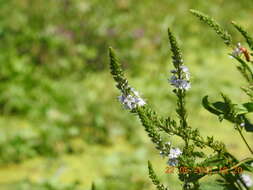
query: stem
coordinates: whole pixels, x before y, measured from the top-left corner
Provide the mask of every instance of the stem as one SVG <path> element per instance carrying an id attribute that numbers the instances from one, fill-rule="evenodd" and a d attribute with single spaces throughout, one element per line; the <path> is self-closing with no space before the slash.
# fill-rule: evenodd
<path id="1" fill-rule="evenodd" d="M 238 181 L 234 182 L 236 183 L 240 190 L 243 190 L 243 188 L 239 182 Z M 241 182 L 241 179 L 240 180 Z M 246 188 L 247 188 L 247 187 L 246 186 Z"/>
<path id="2" fill-rule="evenodd" d="M 180 124 L 182 128 L 182 129 L 186 129 L 188 127 L 186 119 L 186 111 L 184 106 L 184 102 L 185 94 L 184 90 L 179 89 L 177 93 L 178 99 L 178 115 L 180 119 Z M 185 133 L 183 137 L 183 138 L 185 142 L 186 147 L 188 147 L 189 143 L 189 139 L 190 140 L 187 134 Z M 181 77 L 179 74 L 179 78 Z"/>
<path id="3" fill-rule="evenodd" d="M 236 125 L 236 126 L 241 137 L 246 145 L 248 149 L 251 153 L 252 155 L 253 153 L 253 151 L 247 142 L 243 134 L 242 133 L 241 129 Z"/>

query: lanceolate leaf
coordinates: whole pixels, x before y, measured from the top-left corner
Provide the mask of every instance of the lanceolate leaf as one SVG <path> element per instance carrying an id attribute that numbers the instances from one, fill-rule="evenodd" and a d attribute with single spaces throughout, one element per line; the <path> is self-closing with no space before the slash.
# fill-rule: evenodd
<path id="1" fill-rule="evenodd" d="M 253 112 L 253 102 L 247 102 L 249 103 L 245 103 L 242 105 L 246 110 L 247 108 L 247 111 L 248 113 Z"/>
<path id="2" fill-rule="evenodd" d="M 234 22 L 232 22 L 232 24 L 243 36 L 248 44 L 248 46 L 249 46 L 252 51 L 253 49 L 253 40 L 252 38 L 244 28 L 238 24 Z"/>
<path id="3" fill-rule="evenodd" d="M 239 67 L 240 73 L 241 71 L 244 77 L 245 77 L 247 81 L 251 82 L 253 78 L 253 72 L 251 67 L 242 59 L 240 57 L 234 56 L 231 54 L 231 56 L 233 56 L 237 61 L 241 63 L 241 66 Z"/>
<path id="4" fill-rule="evenodd" d="M 204 107 L 205 108 L 212 113 L 219 116 L 220 114 L 221 116 L 222 112 L 218 110 L 210 103 L 209 104 L 208 97 L 209 96 L 205 96 L 202 100 L 202 103 Z"/>
<path id="5" fill-rule="evenodd" d="M 219 25 L 216 21 L 217 20 L 215 20 L 209 16 L 199 11 L 191 9 L 190 12 L 194 15 L 200 19 L 200 21 L 201 21 L 210 26 L 217 34 L 218 35 L 223 39 L 224 43 L 228 46 L 230 46 L 232 42 L 232 38 L 230 34 Z"/>
<path id="6" fill-rule="evenodd" d="M 244 127 L 247 132 L 253 132 L 253 126 L 247 118 L 245 118 L 245 126 Z"/>
<path id="7" fill-rule="evenodd" d="M 205 109 L 206 109 L 210 112 L 218 116 L 220 120 L 226 119 L 227 120 L 233 123 L 241 124 L 239 122 L 239 121 L 243 121 L 244 123 L 244 127 L 247 132 L 253 132 L 253 126 L 247 118 L 246 118 L 245 114 L 252 112 L 253 112 L 253 103 L 246 103 L 241 105 L 225 103 L 219 101 L 214 103 L 210 103 L 208 100 L 208 96 L 206 96 L 202 99 L 202 103 Z"/>

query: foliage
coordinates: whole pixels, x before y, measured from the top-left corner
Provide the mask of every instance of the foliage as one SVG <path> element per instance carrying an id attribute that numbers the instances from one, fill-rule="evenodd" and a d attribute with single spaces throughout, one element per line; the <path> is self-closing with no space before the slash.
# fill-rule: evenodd
<path id="1" fill-rule="evenodd" d="M 253 158 L 247 158 L 240 161 L 228 151 L 224 143 L 214 140 L 214 137 L 206 137 L 206 141 L 197 129 L 193 129 L 188 123 L 187 118 L 187 112 L 185 106 L 185 99 L 186 93 L 190 88 L 190 74 L 188 68 L 183 64 L 182 53 L 178 46 L 176 39 L 169 28 L 168 33 L 172 56 L 172 62 L 175 69 L 170 71 L 173 75 L 169 81 L 171 85 L 175 87 L 173 91 L 177 98 L 177 105 L 176 112 L 179 123 L 170 117 L 165 119 L 157 115 L 150 105 L 143 100 L 139 95 L 129 84 L 123 73 L 120 63 L 113 49 L 109 48 L 110 65 L 111 73 L 117 85 L 116 86 L 120 91 L 119 101 L 123 104 L 126 109 L 138 116 L 148 135 L 159 151 L 161 155 L 169 158 L 168 166 L 175 167 L 179 170 L 178 177 L 182 184 L 182 189 L 186 190 L 193 189 L 200 189 L 200 185 L 199 180 L 208 174 L 221 176 L 220 185 L 227 189 L 248 189 L 253 183 L 245 181 L 240 173 L 235 172 L 234 169 L 239 167 L 251 172 L 253 171 L 251 164 L 253 162 Z M 252 102 L 246 103 L 242 105 L 235 104 L 226 96 L 222 94 L 224 102 L 209 103 L 207 97 L 204 97 L 203 102 L 204 107 L 210 112 L 219 116 L 221 122 L 224 118 L 235 124 L 235 129 L 238 131 L 251 154 L 253 154 L 253 152 L 243 134 L 244 127 L 247 132 L 252 132 L 253 126 L 245 115 L 252 112 Z M 251 73 L 251 69 L 248 63 L 251 62 L 248 50 L 238 44 L 231 54 L 241 65 L 237 67 L 243 76 L 250 83 L 253 79 Z M 232 42 L 232 37 L 212 18 L 198 11 L 190 10 L 194 15 L 200 18 L 200 20 L 209 25 L 223 39 L 225 44 L 229 46 Z M 169 139 L 173 136 L 178 136 L 184 141 L 183 152 L 178 148 L 173 148 L 170 142 L 166 142 L 163 138 L 164 132 Z M 149 161 L 149 174 L 152 181 L 158 190 L 166 189 L 158 179 Z M 251 39 L 246 32 L 242 28 L 235 25 L 246 39 L 251 46 Z M 196 168 L 209 168 L 210 172 L 196 172 Z M 214 153 L 208 155 L 202 150 L 205 148 L 211 148 Z M 247 62 L 245 62 L 240 56 L 243 55 Z M 184 173 L 180 170 L 185 168 Z M 250 93 L 246 93 L 251 97 Z"/>
<path id="2" fill-rule="evenodd" d="M 142 90 L 152 107 L 151 111 L 161 114 L 166 118 L 167 114 L 173 116 L 172 110 L 176 107 L 173 103 L 175 99 L 174 95 L 167 92 L 167 84 L 162 80 L 169 55 L 167 51 L 166 30 L 168 25 L 175 26 L 173 30 L 180 38 L 179 44 L 183 43 L 182 50 L 184 57 L 190 64 L 192 73 L 197 73 L 191 78 L 195 85 L 186 97 L 187 101 L 188 114 L 194 111 L 195 115 L 190 117 L 191 124 L 199 128 L 204 134 L 219 133 L 220 137 L 225 139 L 228 147 L 233 146 L 233 150 L 239 157 L 244 151 L 243 145 L 235 144 L 232 139 L 236 137 L 233 132 L 227 137 L 227 128 L 215 128 L 215 120 L 204 112 L 199 106 L 200 102 L 198 97 L 204 96 L 208 90 L 210 102 L 214 98 L 221 85 L 225 94 L 229 94 L 230 99 L 241 98 L 240 94 L 233 89 L 233 85 L 239 85 L 243 82 L 228 77 L 235 72 L 226 64 L 212 64 L 227 61 L 222 48 L 217 48 L 216 37 L 207 31 L 199 36 L 200 25 L 192 24 L 190 17 L 185 18 L 189 8 L 195 8 L 219 17 L 222 26 L 227 26 L 224 20 L 230 20 L 236 16 L 237 22 L 251 30 L 250 20 L 253 4 L 246 0 L 237 1 L 233 0 L 215 0 L 211 2 L 199 0 L 160 0 L 159 3 L 149 0 L 138 1 L 128 0 L 92 0 L 88 1 L 78 0 L 36 0 L 1 0 L 0 11 L 1 18 L 0 27 L 0 114 L 0 154 L 1 176 L 0 189 L 10 189 L 1 184 L 14 183 L 24 175 L 33 177 L 35 173 L 30 169 L 36 160 L 52 159 L 53 163 L 66 157 L 76 158 L 71 163 L 71 167 L 80 162 L 90 163 L 88 169 L 84 163 L 79 167 L 79 171 L 69 177 L 82 177 L 82 182 L 90 189 L 91 181 L 98 181 L 98 189 L 151 189 L 147 179 L 145 170 L 146 156 L 142 156 L 136 167 L 127 169 L 124 175 L 119 174 L 124 169 L 116 170 L 112 177 L 105 172 L 101 172 L 101 167 L 107 171 L 111 169 L 111 163 L 104 164 L 104 154 L 113 148 L 115 144 L 121 146 L 120 150 L 127 153 L 132 157 L 136 154 L 125 147 L 131 146 L 135 150 L 137 146 L 144 146 L 147 151 L 145 134 L 138 127 L 138 120 L 130 119 L 125 112 L 119 115 L 120 108 L 114 98 L 115 92 L 112 86 L 112 81 L 107 71 L 107 47 L 111 45 L 119 49 L 123 67 L 126 71 L 132 85 Z M 100 163 L 95 159 L 83 161 L 83 155 L 91 155 L 97 145 L 100 149 L 94 157 L 101 159 Z M 228 32 L 233 36 L 233 40 L 238 40 L 239 36 L 236 31 L 227 27 Z M 178 189 L 173 176 L 168 176 L 171 188 Z M 206 121 L 204 125 L 198 123 L 199 117 Z M 30 182 L 29 189 L 34 185 L 35 189 L 40 185 Z M 116 168 L 122 168 L 130 165 L 123 163 Z M 148 158 L 153 161 L 150 157 L 155 152 L 149 151 Z M 34 167 L 43 166 L 45 162 L 41 162 Z M 160 180 L 165 180 L 166 176 L 161 177 L 157 171 Z M 97 174 L 84 177 L 92 172 Z M 99 185 L 99 179 L 105 182 Z M 162 160 L 155 163 L 162 165 Z M 139 173 L 136 178 L 132 173 Z M 226 126 L 226 121 L 221 124 Z M 222 74 L 225 69 L 226 75 Z M 248 93 L 252 92 L 245 88 Z M 89 147 L 84 146 L 88 143 Z"/>

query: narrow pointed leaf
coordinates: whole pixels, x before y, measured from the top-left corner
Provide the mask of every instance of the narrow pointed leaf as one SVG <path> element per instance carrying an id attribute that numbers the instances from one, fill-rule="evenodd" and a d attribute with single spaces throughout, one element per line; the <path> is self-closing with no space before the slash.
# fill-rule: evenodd
<path id="1" fill-rule="evenodd" d="M 245 39 L 250 49 L 253 50 L 253 39 L 244 28 L 235 22 L 233 20 L 232 24 L 243 36 Z"/>
<path id="2" fill-rule="evenodd" d="M 218 115 L 222 114 L 222 112 L 218 110 L 214 107 L 212 105 L 208 100 L 208 96 L 205 96 L 202 100 L 202 104 L 204 107 L 206 109 L 212 113 L 216 115 Z"/>

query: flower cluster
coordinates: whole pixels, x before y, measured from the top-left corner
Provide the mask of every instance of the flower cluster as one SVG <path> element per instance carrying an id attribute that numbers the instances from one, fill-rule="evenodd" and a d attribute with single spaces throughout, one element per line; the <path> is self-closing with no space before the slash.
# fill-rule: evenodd
<path id="1" fill-rule="evenodd" d="M 130 109 L 131 110 L 137 107 L 138 106 L 142 106 L 146 104 L 146 103 L 139 95 L 139 93 L 132 88 L 130 89 L 132 90 L 130 90 L 132 94 L 123 94 L 118 97 L 119 101 L 123 104 L 126 109 Z"/>
<path id="2" fill-rule="evenodd" d="M 180 89 L 189 90 L 191 86 L 189 80 L 190 80 L 190 76 L 189 69 L 185 66 L 182 65 L 178 67 L 180 68 L 178 69 L 171 70 L 172 75 L 173 74 L 169 81 L 171 85 L 175 87 Z"/>
<path id="3" fill-rule="evenodd" d="M 178 148 L 171 148 L 171 144 L 170 142 L 166 142 L 163 148 L 160 152 L 160 155 L 163 157 L 167 157 L 167 155 L 169 159 L 167 163 L 170 166 L 177 166 L 178 164 L 178 158 L 182 153 L 180 149 Z M 169 149 L 169 153 L 168 151 Z"/>
<path id="4" fill-rule="evenodd" d="M 247 187 L 249 187 L 253 186 L 253 182 L 250 176 L 245 174 L 243 174 L 242 173 L 241 178 Z"/>
<path id="5" fill-rule="evenodd" d="M 233 50 L 232 55 L 237 57 L 238 56 L 239 56 L 243 53 L 241 44 L 239 43 L 237 43 L 237 45 Z"/>
<path id="6" fill-rule="evenodd" d="M 178 148 L 171 148 L 170 151 L 169 156 L 168 154 L 169 159 L 167 163 L 168 163 L 168 165 L 172 166 L 176 166 L 178 163 L 178 158 L 182 153 L 180 149 Z"/>

